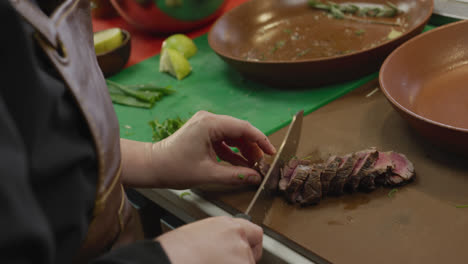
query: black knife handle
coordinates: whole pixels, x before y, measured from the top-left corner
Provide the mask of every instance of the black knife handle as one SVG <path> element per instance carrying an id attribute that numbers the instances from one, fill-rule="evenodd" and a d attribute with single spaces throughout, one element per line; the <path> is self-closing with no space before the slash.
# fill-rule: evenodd
<path id="1" fill-rule="evenodd" d="M 243 213 L 239 213 L 233 216 L 236 218 L 239 218 L 244 219 L 251 222 L 252 220 L 251 216 L 248 215 Z"/>

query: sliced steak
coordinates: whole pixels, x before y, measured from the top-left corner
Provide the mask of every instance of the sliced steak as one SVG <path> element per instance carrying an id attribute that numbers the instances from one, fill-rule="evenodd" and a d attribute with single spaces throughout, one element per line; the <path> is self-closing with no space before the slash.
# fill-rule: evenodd
<path id="1" fill-rule="evenodd" d="M 311 161 L 307 160 L 301 160 L 296 157 L 294 157 L 281 169 L 280 170 L 280 180 L 278 186 L 280 191 L 285 191 L 289 182 L 290 182 L 292 174 L 298 165 L 309 165 Z"/>
<path id="2" fill-rule="evenodd" d="M 325 164 L 316 164 L 311 166 L 311 169 L 308 177 L 304 184 L 302 196 L 302 200 L 298 201 L 303 205 L 317 204 L 320 202 L 322 195 L 322 189 L 321 176 L 322 172 L 325 168 Z"/>
<path id="3" fill-rule="evenodd" d="M 375 189 L 376 185 L 383 185 L 386 176 L 391 170 L 394 166 L 390 157 L 389 152 L 378 152 L 378 158 L 370 170 L 369 168 L 369 173 L 362 178 L 360 184 L 360 189 L 366 191 L 370 191 Z"/>
<path id="4" fill-rule="evenodd" d="M 259 161 L 254 164 L 253 169 L 257 170 L 262 177 L 265 177 L 268 172 L 269 168 L 270 168 L 270 164 L 266 162 L 264 158 L 262 157 Z"/>
<path id="5" fill-rule="evenodd" d="M 338 169 L 336 175 L 332 180 L 330 183 L 329 190 L 329 194 L 335 195 L 339 195 L 343 194 L 344 186 L 346 182 L 348 177 L 352 172 L 353 168 L 354 168 L 358 158 L 355 154 L 349 154 L 342 157 L 343 160 Z"/>
<path id="6" fill-rule="evenodd" d="M 406 183 L 413 179 L 415 175 L 415 171 L 412 162 L 407 159 L 405 155 L 391 151 L 389 155 L 392 162 L 393 166 L 390 173 L 385 177 L 384 184 L 388 186 L 392 186 L 399 185 Z"/>
<path id="7" fill-rule="evenodd" d="M 323 197 L 328 194 L 330 183 L 332 180 L 336 175 L 338 168 L 342 162 L 344 160 L 340 157 L 336 156 L 331 156 L 328 160 L 326 164 L 326 166 L 321 175 L 322 193 L 322 197 Z"/>
<path id="8" fill-rule="evenodd" d="M 303 186 L 307 178 L 311 171 L 311 167 L 310 166 L 302 165 L 298 165 L 293 172 L 290 181 L 289 181 L 285 190 L 285 195 L 288 201 L 289 201 L 293 203 L 297 201 L 302 199 L 301 195 Z"/>
<path id="9" fill-rule="evenodd" d="M 350 176 L 349 176 L 346 184 L 349 190 L 353 192 L 356 191 L 359 185 L 362 178 L 369 174 L 372 168 L 378 157 L 378 151 L 374 148 L 369 149 L 365 150 L 355 153 L 358 158 L 358 161 L 355 166 Z"/>

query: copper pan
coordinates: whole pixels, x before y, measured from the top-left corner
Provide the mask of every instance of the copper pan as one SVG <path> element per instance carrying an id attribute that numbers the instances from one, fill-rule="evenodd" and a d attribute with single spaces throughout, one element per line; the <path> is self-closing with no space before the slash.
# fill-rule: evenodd
<path id="1" fill-rule="evenodd" d="M 401 44 L 421 32 L 428 21 L 433 9 L 433 0 L 395 0 L 391 2 L 404 9 L 403 13 L 394 18 L 381 18 L 375 19 L 389 23 L 397 23 L 402 26 L 363 23 L 348 19 L 333 19 L 326 12 L 309 7 L 306 0 L 251 0 L 223 15 L 213 26 L 209 33 L 208 40 L 211 47 L 219 56 L 236 69 L 247 76 L 270 84 L 288 87 L 293 86 L 316 86 L 350 80 L 378 70 L 386 56 Z M 363 0 L 358 2 L 362 4 L 385 4 L 388 0 Z M 387 39 L 392 28 L 403 33 L 399 37 Z M 337 3 L 350 2 L 346 0 L 336 0 Z M 321 51 L 325 46 L 332 50 Z M 280 48 L 275 45 L 283 43 Z"/>
<path id="2" fill-rule="evenodd" d="M 425 33 L 407 42 L 393 52 L 385 61 L 380 72 L 380 84 L 383 92 L 392 105 L 409 123 L 418 132 L 434 144 L 451 151 L 468 154 L 468 21 L 463 21 L 444 26 Z"/>

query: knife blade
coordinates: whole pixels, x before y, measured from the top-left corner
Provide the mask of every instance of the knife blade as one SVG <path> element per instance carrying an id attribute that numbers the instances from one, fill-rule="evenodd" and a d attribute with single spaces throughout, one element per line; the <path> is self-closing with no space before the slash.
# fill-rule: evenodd
<path id="1" fill-rule="evenodd" d="M 262 224 L 273 202 L 272 196 L 276 193 L 277 188 L 280 177 L 280 168 L 284 166 L 290 159 L 296 155 L 296 153 L 300 139 L 302 126 L 303 114 L 304 110 L 300 110 L 293 118 L 287 132 L 277 153 L 268 171 L 244 213 L 237 214 L 236 217 L 250 220 L 258 225 Z"/>

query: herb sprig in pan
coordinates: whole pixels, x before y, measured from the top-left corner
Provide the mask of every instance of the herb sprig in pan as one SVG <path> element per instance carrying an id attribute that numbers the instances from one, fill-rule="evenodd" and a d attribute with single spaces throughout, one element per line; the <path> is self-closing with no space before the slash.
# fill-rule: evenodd
<path id="1" fill-rule="evenodd" d="M 353 17 L 346 14 L 356 15 L 362 17 L 385 17 L 389 18 L 394 17 L 402 12 L 393 3 L 389 2 L 381 7 L 360 7 L 356 5 L 352 4 L 339 4 L 329 1 L 327 3 L 323 3 L 317 0 L 309 0 L 309 5 L 313 8 L 323 10 L 329 12 L 334 18 L 339 19 L 347 19 L 367 23 L 382 24 L 396 26 L 400 26 L 399 24 L 382 21 L 361 19 Z"/>

